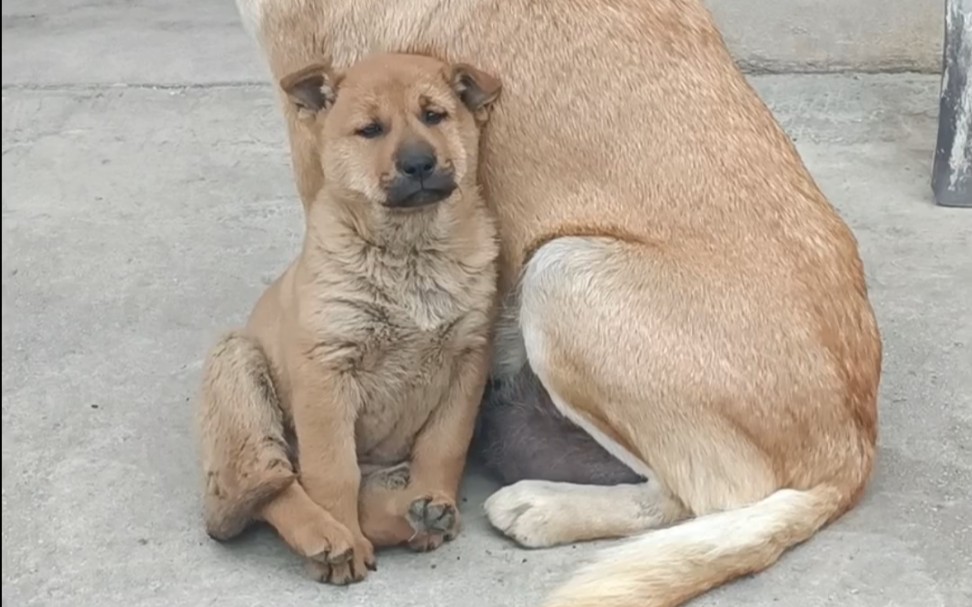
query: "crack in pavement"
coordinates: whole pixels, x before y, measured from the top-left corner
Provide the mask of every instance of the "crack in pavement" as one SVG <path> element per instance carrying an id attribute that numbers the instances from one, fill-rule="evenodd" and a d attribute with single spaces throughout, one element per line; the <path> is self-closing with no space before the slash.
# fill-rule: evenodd
<path id="1" fill-rule="evenodd" d="M 198 90 L 228 88 L 265 88 L 273 86 L 269 79 L 265 81 L 259 80 L 251 80 L 200 82 L 115 83 L 83 82 L 49 83 L 38 84 L 30 83 L 2 83 L 2 91 L 76 91 L 80 92 L 116 89 L 165 90 Z M 746 76 L 786 76 L 790 75 L 811 76 L 855 75 L 868 76 L 885 74 L 890 75 L 940 75 L 940 72 L 935 72 L 922 70 L 889 68 L 873 70 L 861 69 L 805 69 L 796 68 L 783 70 L 762 69 L 757 66 L 745 66 L 741 67 Z"/>
<path id="2" fill-rule="evenodd" d="M 270 81 L 218 81 L 206 83 L 65 83 L 47 83 L 43 84 L 21 83 L 3 83 L 2 91 L 70 91 L 83 92 L 122 89 L 149 90 L 198 90 L 228 88 L 266 88 L 271 86 Z"/>

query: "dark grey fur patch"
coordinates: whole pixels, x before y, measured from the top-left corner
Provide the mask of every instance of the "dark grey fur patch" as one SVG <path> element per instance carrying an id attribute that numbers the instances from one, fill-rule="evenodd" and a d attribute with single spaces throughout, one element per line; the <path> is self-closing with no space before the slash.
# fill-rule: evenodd
<path id="1" fill-rule="evenodd" d="M 485 394 L 477 426 L 473 452 L 482 462 L 486 469 L 506 484 L 528 479 L 596 485 L 610 485 L 642 482 L 646 480 L 609 453 L 583 430 L 564 417 L 557 409 L 531 368 L 526 364 L 518 374 L 509 379 L 492 382 Z"/>

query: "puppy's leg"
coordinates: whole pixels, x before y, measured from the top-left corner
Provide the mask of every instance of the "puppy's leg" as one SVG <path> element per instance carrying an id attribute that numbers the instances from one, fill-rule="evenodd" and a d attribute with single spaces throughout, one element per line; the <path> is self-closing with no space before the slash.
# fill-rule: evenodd
<path id="1" fill-rule="evenodd" d="M 528 364 L 523 364 L 519 372 L 508 378 L 495 378 L 484 399 L 473 448 L 488 470 L 497 476 L 505 485 L 528 479 L 595 485 L 637 484 L 646 480 L 608 452 L 587 433 L 557 410 L 545 389 Z"/>
<path id="2" fill-rule="evenodd" d="M 292 391 L 294 420 L 299 448 L 300 482 L 311 500 L 331 515 L 339 525 L 350 533 L 353 545 L 352 554 L 346 562 L 329 562 L 311 561 L 310 565 L 322 581 L 339 584 L 361 581 L 375 564 L 373 546 L 362 534 L 358 516 L 358 495 L 361 481 L 355 446 L 356 388 L 350 379 L 338 378 L 328 382 L 321 379 L 326 376 L 313 361 L 307 360 L 294 376 Z"/>
<path id="3" fill-rule="evenodd" d="M 204 471 L 207 479 L 204 503 L 207 532 L 214 538 L 224 540 L 236 536 L 250 521 L 263 520 L 272 525 L 293 550 L 303 556 L 326 564 L 346 562 L 353 546 L 351 534 L 323 509 L 312 502 L 296 479 L 285 437 L 283 415 L 274 387 L 268 362 L 258 343 L 245 335 L 233 333 L 221 340 L 210 353 L 205 367 L 199 420 Z"/>
<path id="4" fill-rule="evenodd" d="M 263 506 L 292 483 L 296 476 L 292 467 L 284 434 L 283 415 L 275 392 L 268 362 L 260 346 L 253 339 L 238 333 L 232 333 L 223 338 L 210 352 L 205 364 L 198 414 L 198 435 L 205 479 L 204 504 L 205 525 L 210 536 L 219 540 L 229 539 L 241 532 L 258 514 Z"/>
<path id="5" fill-rule="evenodd" d="M 413 497 L 409 502 L 406 517 L 416 534 L 408 543 L 413 549 L 425 551 L 436 548 L 445 540 L 452 540 L 460 530 L 460 516 L 456 501 L 489 368 L 486 349 L 465 353 L 460 361 L 451 389 L 440 407 L 432 416 L 417 438 L 412 453 L 409 490 Z"/>
<path id="6" fill-rule="evenodd" d="M 321 581 L 330 581 L 327 576 L 340 574 L 339 566 L 348 564 L 353 556 L 354 538 L 349 530 L 309 497 L 300 482 L 294 482 L 264 506 L 260 512 L 260 518 L 275 528 L 280 535 L 292 549 L 300 555 L 321 565 L 311 567 L 311 573 Z"/>
<path id="7" fill-rule="evenodd" d="M 367 473 L 363 477 L 359 497 L 359 513 L 363 534 L 377 547 L 392 547 L 401 545 L 415 537 L 416 533 L 403 513 L 407 505 L 409 494 L 406 493 L 410 479 L 410 462 L 405 462 L 396 466 Z"/>
<path id="8" fill-rule="evenodd" d="M 367 500 L 362 503 L 362 522 L 366 535 L 382 545 L 392 545 L 407 542 L 411 548 L 420 551 L 432 550 L 455 537 L 460 527 L 460 518 L 456 501 L 488 369 L 485 352 L 469 352 L 459 361 L 456 378 L 446 397 L 427 422 L 413 446 L 408 485 L 404 490 L 368 490 Z"/>

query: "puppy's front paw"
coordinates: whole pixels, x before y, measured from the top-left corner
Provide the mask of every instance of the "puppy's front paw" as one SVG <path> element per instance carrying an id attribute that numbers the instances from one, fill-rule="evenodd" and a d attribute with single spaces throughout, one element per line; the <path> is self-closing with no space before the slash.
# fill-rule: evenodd
<path id="1" fill-rule="evenodd" d="M 376 570 L 373 544 L 362 536 L 357 538 L 353 543 L 353 547 L 339 554 L 333 552 L 315 557 L 308 561 L 308 566 L 311 576 L 319 582 L 341 585 L 362 581 L 366 576 L 368 571 Z"/>
<path id="2" fill-rule="evenodd" d="M 288 541 L 297 553 L 311 560 L 323 563 L 344 563 L 352 556 L 354 545 L 354 537 L 348 528 L 334 520 L 323 511 L 318 511 L 319 515 L 300 525 L 295 527 Z"/>
<path id="3" fill-rule="evenodd" d="M 414 550 L 423 552 L 436 549 L 445 541 L 450 541 L 455 538 L 459 530 L 460 518 L 458 510 L 453 499 L 441 494 L 434 494 L 421 497 L 411 502 L 405 518 L 416 534 L 409 540 L 409 546 Z"/>

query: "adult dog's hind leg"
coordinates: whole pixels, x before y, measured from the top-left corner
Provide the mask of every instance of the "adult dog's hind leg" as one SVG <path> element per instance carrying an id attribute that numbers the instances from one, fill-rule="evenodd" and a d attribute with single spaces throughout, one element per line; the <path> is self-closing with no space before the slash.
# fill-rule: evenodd
<path id="1" fill-rule="evenodd" d="M 718 409 L 705 406 L 712 395 L 703 389 L 710 383 L 722 385 L 719 368 L 699 368 L 714 347 L 690 329 L 709 313 L 705 303 L 688 299 L 691 291 L 663 266 L 665 259 L 649 249 L 604 238 L 564 237 L 543 245 L 528 263 L 521 282 L 520 324 L 528 360 L 558 409 L 628 466 L 659 484 L 651 510 L 663 514 L 656 522 L 661 525 L 689 516 L 738 507 L 762 499 L 778 488 L 773 469 L 765 454 L 735 425 L 723 420 Z M 600 510 L 609 504 L 607 488 L 575 490 L 572 497 L 551 498 L 551 489 L 566 495 L 566 491 L 537 482 L 524 481 L 498 491 L 486 507 L 490 521 L 522 543 L 541 545 L 616 534 L 617 524 L 602 524 Z M 612 512 L 622 513 L 620 497 Z"/>
<path id="2" fill-rule="evenodd" d="M 284 432 L 283 415 L 278 403 L 267 360 L 260 346 L 249 337 L 239 333 L 231 333 L 222 339 L 211 351 L 206 361 L 199 404 L 198 419 L 203 471 L 205 475 L 204 506 L 206 530 L 213 539 L 226 540 L 240 533 L 249 523 L 258 518 L 260 509 L 276 495 L 293 482 L 296 476 L 290 460 Z"/>

